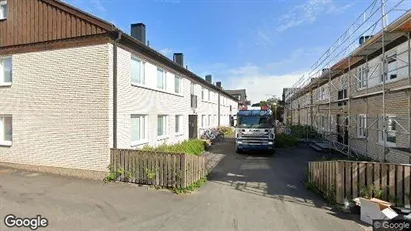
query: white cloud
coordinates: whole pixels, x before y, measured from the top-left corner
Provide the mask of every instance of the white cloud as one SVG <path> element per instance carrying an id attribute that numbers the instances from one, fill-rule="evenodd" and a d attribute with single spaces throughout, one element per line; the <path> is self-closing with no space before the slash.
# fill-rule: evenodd
<path id="1" fill-rule="evenodd" d="M 281 16 L 278 20 L 279 27 L 278 25 L 277 31 L 281 32 L 291 28 L 306 24 L 310 24 L 314 23 L 319 15 L 324 14 L 339 14 L 344 12 L 354 4 L 350 3 L 342 6 L 337 5 L 333 0 L 309 0 L 302 4 L 298 5 L 293 8 L 287 13 Z"/>
<path id="2" fill-rule="evenodd" d="M 222 84 L 224 89 L 246 89 L 247 95 L 249 100 L 253 103 L 261 101 L 266 99 L 274 95 L 281 98 L 283 88 L 289 88 L 305 73 L 301 72 L 297 72 L 288 74 L 280 75 L 274 75 L 263 73 L 262 69 L 256 66 L 251 65 L 247 65 L 247 66 L 235 68 L 228 71 L 225 80 Z"/>

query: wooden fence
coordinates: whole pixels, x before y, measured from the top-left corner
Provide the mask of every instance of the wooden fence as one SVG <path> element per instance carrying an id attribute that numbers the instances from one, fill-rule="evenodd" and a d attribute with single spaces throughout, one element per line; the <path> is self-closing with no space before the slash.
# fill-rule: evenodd
<path id="1" fill-rule="evenodd" d="M 351 199 L 361 196 L 370 196 L 379 198 L 390 202 L 396 205 L 403 205 L 410 208 L 411 188 L 410 179 L 411 165 L 392 164 L 388 163 L 368 162 L 344 161 L 319 161 L 317 162 L 309 162 L 308 167 L 308 180 L 315 185 L 320 192 L 331 197 L 335 201 L 340 204 L 343 204 L 344 198 Z"/>
<path id="2" fill-rule="evenodd" d="M 127 182 L 131 182 L 141 184 L 146 184 L 171 188 L 184 188 L 206 176 L 205 158 L 197 156 L 185 154 L 173 153 L 154 152 L 137 150 L 121 149 L 111 149 L 111 171 L 118 174 L 117 180 Z"/>

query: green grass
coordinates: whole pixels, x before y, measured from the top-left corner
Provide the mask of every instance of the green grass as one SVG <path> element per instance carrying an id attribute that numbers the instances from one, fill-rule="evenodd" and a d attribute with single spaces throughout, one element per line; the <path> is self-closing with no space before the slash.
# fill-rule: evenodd
<path id="1" fill-rule="evenodd" d="M 193 192 L 194 191 L 202 187 L 202 186 L 206 184 L 207 180 L 206 178 L 201 178 L 201 179 L 188 186 L 185 188 L 177 188 L 173 190 L 176 194 L 180 194 Z"/>
<path id="2" fill-rule="evenodd" d="M 170 145 L 164 144 L 157 147 L 145 146 L 144 146 L 142 150 L 145 151 L 167 152 L 178 153 L 182 153 L 194 155 L 200 155 L 205 149 L 206 144 L 203 140 L 195 139 L 191 139 L 193 140 L 188 140 L 175 144 Z"/>

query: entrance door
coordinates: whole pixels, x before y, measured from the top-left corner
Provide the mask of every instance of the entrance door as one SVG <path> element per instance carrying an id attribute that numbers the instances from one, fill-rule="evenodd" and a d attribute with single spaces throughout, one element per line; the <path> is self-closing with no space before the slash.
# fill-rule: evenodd
<path id="1" fill-rule="evenodd" d="M 198 116 L 196 115 L 189 115 L 189 138 L 192 139 L 197 139 L 198 137 L 197 131 L 198 123 Z"/>

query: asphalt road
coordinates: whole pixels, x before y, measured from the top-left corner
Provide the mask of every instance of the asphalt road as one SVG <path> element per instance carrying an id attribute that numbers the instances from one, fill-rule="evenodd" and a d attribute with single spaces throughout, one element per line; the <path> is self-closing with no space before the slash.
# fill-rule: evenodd
<path id="1" fill-rule="evenodd" d="M 319 154 L 306 149 L 279 150 L 274 157 L 235 154 L 232 142 L 225 142 L 216 145 L 212 152 L 224 154 L 225 158 L 215 168 L 208 183 L 201 190 L 189 195 L 176 195 L 169 192 L 150 189 L 131 184 L 118 183 L 106 184 L 100 182 L 25 172 L 0 169 L 0 214 L 2 221 L 7 214 L 13 214 L 19 217 L 34 217 L 38 214 L 48 219 L 49 226 L 37 230 L 176 230 L 182 231 L 203 230 L 242 230 L 246 231 L 267 230 L 311 230 L 315 231 L 342 230 L 356 231 L 363 230 L 358 223 L 326 207 L 320 198 L 305 189 L 301 180 L 304 174 L 306 162 Z M 9 230 L 1 221 L 0 230 Z"/>

